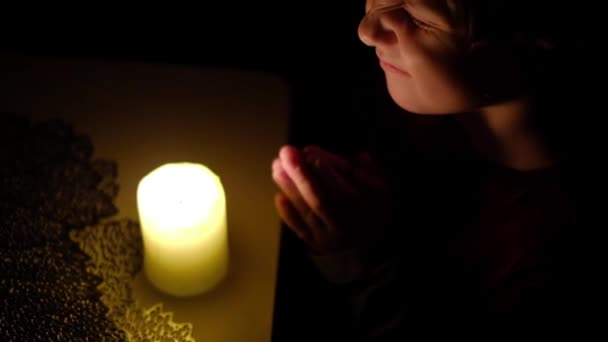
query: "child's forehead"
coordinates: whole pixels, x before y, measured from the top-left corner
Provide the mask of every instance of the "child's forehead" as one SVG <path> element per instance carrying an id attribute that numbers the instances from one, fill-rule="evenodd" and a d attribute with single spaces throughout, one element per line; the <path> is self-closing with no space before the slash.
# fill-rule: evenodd
<path id="1" fill-rule="evenodd" d="M 415 10 L 430 16 L 435 20 L 433 21 L 443 24 L 443 26 L 453 27 L 458 20 L 456 13 L 461 0 L 367 0 L 368 9 L 375 8 L 402 6 Z"/>
<path id="2" fill-rule="evenodd" d="M 391 7 L 400 5 L 437 12 L 437 14 L 446 15 L 446 16 L 451 15 L 454 9 L 460 2 L 459 0 L 367 0 L 365 4 L 369 7 Z"/>
<path id="3" fill-rule="evenodd" d="M 447 18 L 453 16 L 456 7 L 460 0 L 402 0 L 401 2 L 411 7 L 423 9 L 434 12 L 439 15 L 445 16 Z"/>

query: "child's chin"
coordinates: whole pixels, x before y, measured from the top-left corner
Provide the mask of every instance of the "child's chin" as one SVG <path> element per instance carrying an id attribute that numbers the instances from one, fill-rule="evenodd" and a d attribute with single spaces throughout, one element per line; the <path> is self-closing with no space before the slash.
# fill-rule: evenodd
<path id="1" fill-rule="evenodd" d="M 394 102 L 402 109 L 410 113 L 420 115 L 441 115 L 452 114 L 449 112 L 444 112 L 440 111 L 413 103 L 404 101 L 398 101 L 393 98 Z"/>
<path id="2" fill-rule="evenodd" d="M 475 107 L 471 105 L 466 104 L 458 105 L 447 105 L 443 106 L 435 105 L 427 105 L 408 99 L 397 97 L 391 96 L 394 102 L 402 109 L 408 112 L 413 114 L 424 115 L 448 115 L 461 113 L 473 111 Z"/>

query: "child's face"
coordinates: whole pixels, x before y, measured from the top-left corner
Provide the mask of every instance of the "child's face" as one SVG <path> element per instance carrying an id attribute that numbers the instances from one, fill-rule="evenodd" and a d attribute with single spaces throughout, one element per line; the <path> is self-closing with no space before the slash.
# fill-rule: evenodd
<path id="1" fill-rule="evenodd" d="M 385 73 L 388 90 L 394 101 L 405 110 L 416 113 L 439 114 L 462 112 L 471 110 L 478 105 L 478 96 L 465 84 L 462 69 L 459 65 L 459 45 L 457 41 L 455 20 L 450 18 L 449 11 L 443 10 L 438 6 L 441 0 L 366 0 L 366 15 L 361 22 L 359 28 L 360 39 L 367 45 L 375 47 L 381 66 Z"/>

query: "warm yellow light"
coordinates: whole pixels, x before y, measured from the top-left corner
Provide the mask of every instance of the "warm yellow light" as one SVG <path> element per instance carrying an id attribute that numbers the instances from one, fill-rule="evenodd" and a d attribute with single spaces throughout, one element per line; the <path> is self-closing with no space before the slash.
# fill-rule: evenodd
<path id="1" fill-rule="evenodd" d="M 226 207 L 225 194 L 219 177 L 203 165 L 191 163 L 174 163 L 163 165 L 151 172 L 140 181 L 137 192 L 137 201 L 144 246 L 144 269 L 150 281 L 160 290 L 176 296 L 187 296 L 199 294 L 212 288 L 224 277 L 228 266 Z"/>

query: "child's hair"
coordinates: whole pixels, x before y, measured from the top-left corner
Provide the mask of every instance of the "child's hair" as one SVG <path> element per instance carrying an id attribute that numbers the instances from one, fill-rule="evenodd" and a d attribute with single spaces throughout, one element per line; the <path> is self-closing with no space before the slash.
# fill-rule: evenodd
<path id="1" fill-rule="evenodd" d="M 533 80 L 546 79 L 548 73 L 553 72 L 552 67 L 561 62 L 563 55 L 562 50 L 568 50 L 571 40 L 568 34 L 576 31 L 571 28 L 576 25 L 564 7 L 550 0 L 535 0 L 531 1 L 511 0 L 430 0 L 432 5 L 448 14 L 456 28 L 456 34 L 465 52 L 475 55 L 481 53 L 492 53 L 496 55 L 506 55 L 516 58 Z"/>
<path id="2" fill-rule="evenodd" d="M 564 8 L 549 0 L 520 1 L 516 0 L 430 0 L 431 4 L 439 10 L 446 13 L 452 19 L 463 42 L 469 46 L 473 46 L 478 43 L 507 44 L 516 47 L 525 47 L 550 48 L 558 45 L 563 38 L 568 28 L 565 24 L 567 13 Z"/>
<path id="3" fill-rule="evenodd" d="M 587 119 L 589 115 L 597 110 L 590 89 L 584 85 L 589 84 L 586 78 L 596 72 L 591 56 L 591 46 L 585 43 L 589 32 L 584 20 L 587 16 L 576 12 L 581 6 L 565 6 L 551 0 L 431 0 L 437 2 L 443 2 L 445 9 L 450 11 L 457 24 L 466 50 L 470 55 L 469 61 L 474 64 L 489 55 L 502 56 L 517 61 L 521 67 L 523 78 L 519 88 L 538 99 L 539 110 L 532 118 L 533 124 L 549 144 L 555 149 L 559 159 L 563 161 L 572 160 L 575 165 L 579 163 L 581 151 L 591 147 L 587 135 L 591 135 L 591 128 Z M 483 84 L 484 70 L 480 76 Z"/>
<path id="4" fill-rule="evenodd" d="M 462 53 L 463 73 L 468 83 L 488 98 L 488 102 L 505 100 L 511 97 L 532 95 L 542 107 L 534 116 L 533 123 L 552 146 L 570 157 L 580 149 L 580 137 L 586 128 L 584 113 L 593 110 L 591 99 L 584 75 L 595 72 L 593 64 L 589 59 L 593 45 L 585 44 L 584 38 L 590 34 L 584 21 L 587 16 L 576 12 L 590 10 L 584 6 L 566 6 L 551 0 L 407 0 L 412 2 L 421 1 L 448 17 L 455 30 L 456 43 Z M 502 66 L 501 62 L 516 63 L 520 78 L 509 85 L 496 77 Z M 376 0 L 375 6 L 400 5 L 404 0 Z"/>

